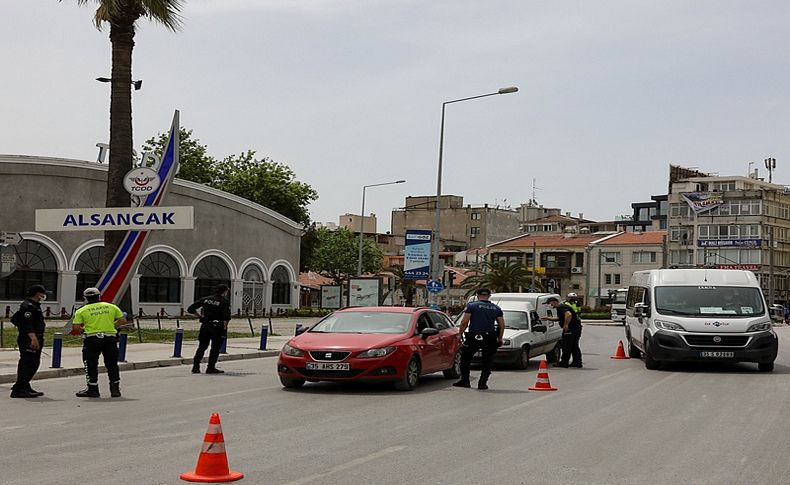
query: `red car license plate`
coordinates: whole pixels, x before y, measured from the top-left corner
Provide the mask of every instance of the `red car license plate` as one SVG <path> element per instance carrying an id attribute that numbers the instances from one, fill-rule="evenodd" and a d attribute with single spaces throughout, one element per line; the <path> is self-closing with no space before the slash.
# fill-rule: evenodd
<path id="1" fill-rule="evenodd" d="M 350 363 L 336 363 L 314 362 L 306 362 L 306 370 L 323 370 L 342 371 L 346 371 L 350 370 Z"/>

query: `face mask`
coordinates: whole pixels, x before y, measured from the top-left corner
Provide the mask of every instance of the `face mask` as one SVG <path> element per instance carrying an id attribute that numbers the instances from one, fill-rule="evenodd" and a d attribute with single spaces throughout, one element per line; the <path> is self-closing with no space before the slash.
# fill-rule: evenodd
<path id="1" fill-rule="evenodd" d="M 40 298 L 39 302 L 40 301 L 46 301 L 47 299 L 47 298 L 46 294 L 43 294 Z"/>

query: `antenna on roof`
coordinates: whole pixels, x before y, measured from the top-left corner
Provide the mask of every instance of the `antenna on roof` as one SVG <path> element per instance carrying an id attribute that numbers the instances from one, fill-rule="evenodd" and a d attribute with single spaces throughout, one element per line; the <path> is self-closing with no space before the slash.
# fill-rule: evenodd
<path id="1" fill-rule="evenodd" d="M 536 186 L 536 178 L 533 178 L 532 189 L 532 196 L 530 201 L 531 205 L 537 205 L 536 196 L 536 190 L 542 190 L 542 189 Z"/>

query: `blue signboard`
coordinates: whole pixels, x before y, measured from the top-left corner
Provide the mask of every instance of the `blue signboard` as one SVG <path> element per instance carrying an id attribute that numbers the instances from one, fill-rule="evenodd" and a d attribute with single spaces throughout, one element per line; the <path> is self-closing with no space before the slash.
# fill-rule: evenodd
<path id="1" fill-rule="evenodd" d="M 407 229 L 405 236 L 404 261 L 404 279 L 411 280 L 416 280 L 427 279 L 429 274 L 431 255 L 431 248 L 432 230 L 411 230 Z"/>
<path id="2" fill-rule="evenodd" d="M 717 240 L 697 240 L 698 247 L 761 247 L 761 239 L 734 239 L 730 240 L 726 239 Z"/>
<path id="3" fill-rule="evenodd" d="M 444 286 L 442 282 L 438 280 L 430 280 L 426 285 L 426 290 L 432 293 L 437 293 L 441 292 L 444 288 Z"/>

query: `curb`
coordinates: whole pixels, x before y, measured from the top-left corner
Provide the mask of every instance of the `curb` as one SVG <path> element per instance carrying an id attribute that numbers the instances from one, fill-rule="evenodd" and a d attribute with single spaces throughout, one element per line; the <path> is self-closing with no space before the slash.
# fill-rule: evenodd
<path id="1" fill-rule="evenodd" d="M 159 360 L 138 362 L 129 362 L 119 363 L 119 367 L 120 371 L 142 370 L 161 367 L 167 367 L 183 365 L 192 365 L 192 358 L 171 358 Z M 68 377 L 84 375 L 85 371 L 83 367 L 73 368 L 50 369 L 37 372 L 33 379 L 34 380 Z M 269 350 L 265 351 L 259 351 L 237 354 L 225 354 L 219 356 L 219 362 L 253 359 L 271 357 L 279 355 L 280 350 Z M 0 384 L 14 383 L 16 380 L 16 374 L 8 374 L 4 375 L 0 375 Z M 99 372 L 103 373 L 107 371 L 104 366 L 99 366 Z"/>

